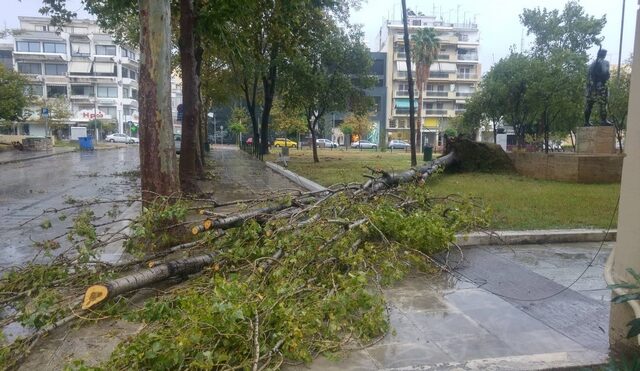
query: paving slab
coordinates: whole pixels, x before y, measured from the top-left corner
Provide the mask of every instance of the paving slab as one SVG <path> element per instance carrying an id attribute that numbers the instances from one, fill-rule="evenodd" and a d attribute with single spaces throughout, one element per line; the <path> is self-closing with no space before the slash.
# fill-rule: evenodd
<path id="1" fill-rule="evenodd" d="M 579 282 L 584 293 L 603 288 L 602 263 L 610 252 L 613 244 L 580 243 L 567 244 L 527 245 L 510 249 L 500 246 L 490 246 L 464 249 L 464 262 L 459 262 L 454 274 L 444 273 L 436 277 L 412 276 L 385 289 L 392 331 L 374 346 L 358 351 L 355 359 L 350 352 L 342 359 L 334 361 L 321 357 L 309 365 L 293 367 L 288 369 L 322 370 L 326 369 L 359 370 L 365 368 L 379 370 L 391 369 L 406 370 L 528 370 L 585 366 L 607 362 L 608 334 L 608 299 L 587 295 L 573 289 Z M 586 272 L 574 286 L 567 288 L 586 268 Z M 456 264 L 455 258 L 450 257 L 449 264 Z"/>

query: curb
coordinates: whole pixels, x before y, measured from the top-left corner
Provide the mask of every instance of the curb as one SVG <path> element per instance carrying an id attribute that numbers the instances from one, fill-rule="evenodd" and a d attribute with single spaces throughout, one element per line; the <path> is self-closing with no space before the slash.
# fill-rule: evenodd
<path id="1" fill-rule="evenodd" d="M 72 149 L 72 150 L 53 153 L 44 154 L 39 156 L 35 156 L 26 158 L 16 159 L 5 161 L 0 161 L 0 165 L 2 165 L 16 163 L 39 159 L 56 156 L 69 153 L 76 152 L 79 150 L 77 149 Z"/>
<path id="2" fill-rule="evenodd" d="M 326 190 L 327 188 L 320 185 L 293 172 L 271 162 L 265 161 L 266 166 L 271 169 L 284 176 L 293 182 L 301 186 L 312 192 L 318 192 Z"/>
<path id="3" fill-rule="evenodd" d="M 616 241 L 617 230 L 613 229 L 608 231 L 604 229 L 553 229 L 551 230 L 536 230 L 514 231 L 497 231 L 493 233 L 485 232 L 475 232 L 456 235 L 456 242 L 459 246 L 464 247 L 488 245 L 508 245 L 531 244 L 560 243 L 583 242 L 591 242 Z"/>
<path id="4" fill-rule="evenodd" d="M 125 251 L 124 245 L 125 241 L 121 240 L 116 240 L 118 241 L 109 242 L 103 247 L 98 255 L 97 260 L 115 265 L 123 264 L 132 259 L 131 255 Z M 140 202 L 135 202 L 121 213 L 117 218 L 126 219 L 134 219 L 140 215 L 141 207 Z M 130 235 L 130 226 L 131 222 L 127 220 L 123 220 L 110 226 L 106 232 L 111 231 L 116 231 L 120 230 L 119 235 Z"/>

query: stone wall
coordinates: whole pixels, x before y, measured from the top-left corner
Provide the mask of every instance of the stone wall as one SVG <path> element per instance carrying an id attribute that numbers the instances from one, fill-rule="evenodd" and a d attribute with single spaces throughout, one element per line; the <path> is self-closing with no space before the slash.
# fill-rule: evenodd
<path id="1" fill-rule="evenodd" d="M 538 152 L 536 153 L 509 153 L 509 156 L 513 163 L 518 173 L 524 176 L 540 179 L 575 182 L 582 183 L 607 183 L 620 182 L 622 171 L 622 164 L 624 155 L 617 154 L 605 155 L 595 155 L 568 153 L 547 153 Z"/>

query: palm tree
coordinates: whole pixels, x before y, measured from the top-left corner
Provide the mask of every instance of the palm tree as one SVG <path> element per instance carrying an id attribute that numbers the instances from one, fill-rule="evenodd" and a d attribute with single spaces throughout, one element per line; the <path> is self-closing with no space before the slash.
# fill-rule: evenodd
<path id="1" fill-rule="evenodd" d="M 437 36 L 436 31 L 432 28 L 421 28 L 415 33 L 412 38 L 413 43 L 412 54 L 416 68 L 416 77 L 418 89 L 418 121 L 418 125 L 416 144 L 420 149 L 420 143 L 422 122 L 423 90 L 425 89 L 431 65 L 437 58 L 440 46 L 440 41 Z"/>

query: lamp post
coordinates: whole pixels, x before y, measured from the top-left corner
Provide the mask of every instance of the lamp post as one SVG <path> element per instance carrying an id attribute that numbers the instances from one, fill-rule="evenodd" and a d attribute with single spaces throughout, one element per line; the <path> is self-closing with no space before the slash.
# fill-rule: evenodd
<path id="1" fill-rule="evenodd" d="M 223 142 L 223 131 L 224 127 L 222 124 L 220 127 L 220 143 L 222 146 Z"/>

